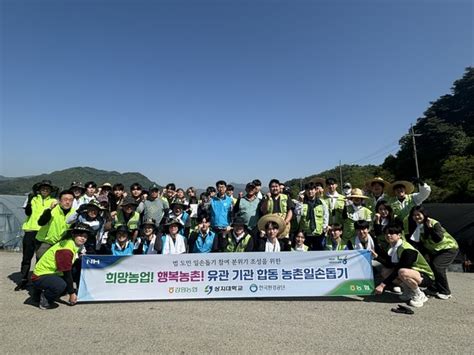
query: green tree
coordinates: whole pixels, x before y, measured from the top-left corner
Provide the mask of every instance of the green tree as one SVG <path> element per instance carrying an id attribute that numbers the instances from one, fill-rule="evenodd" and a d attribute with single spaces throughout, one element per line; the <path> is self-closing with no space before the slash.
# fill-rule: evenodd
<path id="1" fill-rule="evenodd" d="M 451 193 L 444 199 L 449 201 L 464 202 L 470 202 L 474 201 L 474 155 L 468 156 L 452 156 L 444 162 L 441 168 L 442 176 L 440 180 L 442 186 L 446 188 Z"/>

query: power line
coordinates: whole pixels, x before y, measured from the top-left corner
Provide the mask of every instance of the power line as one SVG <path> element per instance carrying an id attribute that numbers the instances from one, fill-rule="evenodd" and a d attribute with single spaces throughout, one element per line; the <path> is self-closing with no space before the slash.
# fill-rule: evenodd
<path id="1" fill-rule="evenodd" d="M 374 159 L 374 158 L 384 154 L 386 154 L 393 151 L 397 148 L 397 150 L 399 146 L 398 144 L 398 140 L 396 140 L 383 147 L 378 149 L 372 153 L 368 155 L 354 161 L 348 163 L 346 163 L 350 165 L 353 164 L 360 162 L 364 160 Z"/>

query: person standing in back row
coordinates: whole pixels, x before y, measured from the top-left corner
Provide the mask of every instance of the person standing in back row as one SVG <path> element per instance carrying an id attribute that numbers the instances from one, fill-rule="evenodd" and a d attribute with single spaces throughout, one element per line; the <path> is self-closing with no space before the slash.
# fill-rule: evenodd
<path id="1" fill-rule="evenodd" d="M 269 184 L 270 191 L 265 197 L 262 201 L 261 206 L 261 211 L 262 215 L 272 214 L 276 214 L 283 218 L 285 223 L 286 227 L 283 232 L 279 233 L 280 238 L 289 238 L 290 224 L 293 215 L 294 205 L 293 201 L 285 194 L 281 194 L 280 183 L 277 179 L 272 179 Z"/>
<path id="2" fill-rule="evenodd" d="M 396 197 L 390 200 L 392 209 L 393 209 L 395 215 L 397 215 L 403 221 L 409 214 L 411 210 L 414 206 L 418 206 L 422 204 L 430 195 L 431 191 L 431 187 L 427 184 L 423 182 L 418 178 L 416 178 L 412 181 L 419 186 L 419 192 L 414 193 L 415 188 L 413 184 L 408 181 L 396 181 L 392 183 L 392 190 Z"/>
<path id="3" fill-rule="evenodd" d="M 226 193 L 227 184 L 224 180 L 220 180 L 216 182 L 217 194 L 211 198 L 210 203 L 210 207 L 209 211 L 212 230 L 216 233 L 219 241 L 219 249 L 222 249 L 224 233 L 230 230 L 231 219 L 232 205 L 233 207 L 232 199 Z"/>

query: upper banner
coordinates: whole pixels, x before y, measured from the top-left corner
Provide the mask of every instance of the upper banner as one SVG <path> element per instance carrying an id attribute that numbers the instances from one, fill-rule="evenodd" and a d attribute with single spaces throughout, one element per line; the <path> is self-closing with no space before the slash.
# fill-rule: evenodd
<path id="1" fill-rule="evenodd" d="M 163 255 L 109 256 L 83 256 L 78 300 L 82 302 L 93 301 L 188 299 L 278 297 L 338 296 L 345 295 L 368 295 L 373 293 L 374 286 L 370 252 L 365 250 L 349 251 L 287 252 L 277 253 L 220 253 L 198 254 Z"/>

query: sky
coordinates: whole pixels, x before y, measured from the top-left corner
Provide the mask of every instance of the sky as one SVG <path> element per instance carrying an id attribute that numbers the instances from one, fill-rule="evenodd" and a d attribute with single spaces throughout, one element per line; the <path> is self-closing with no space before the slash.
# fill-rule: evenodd
<path id="1" fill-rule="evenodd" d="M 34 175 L 77 166 L 124 172 L 139 172 L 162 185 L 173 181 L 180 187 L 213 185 L 219 179 L 242 183 L 258 178 L 267 183 L 272 177 L 283 181 L 315 174 L 342 164 L 381 164 L 386 156 L 397 152 L 399 140 L 424 112 L 432 101 L 449 92 L 453 84 L 473 62 L 473 2 L 469 0 L 422 1 L 288 0 L 186 0 L 93 0 L 0 0 L 0 110 L 0 176 Z"/>

